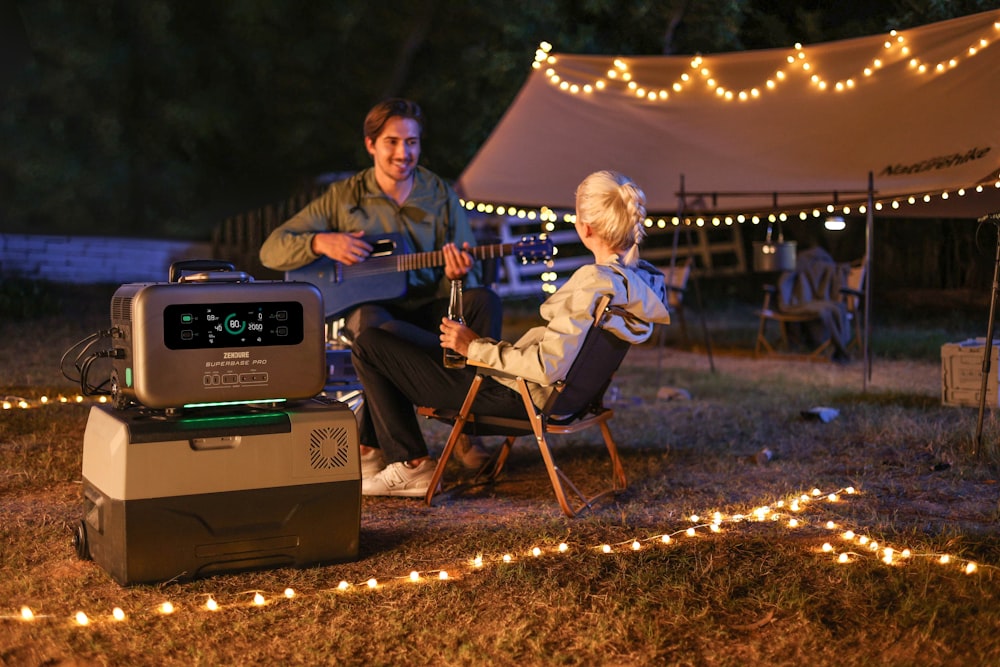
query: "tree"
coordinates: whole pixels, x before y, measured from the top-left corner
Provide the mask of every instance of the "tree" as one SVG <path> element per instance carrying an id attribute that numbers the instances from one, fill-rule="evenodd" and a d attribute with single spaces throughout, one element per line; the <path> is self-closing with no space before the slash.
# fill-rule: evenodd
<path id="1" fill-rule="evenodd" d="M 18 76 L 10 75 L 0 119 L 0 222 L 11 231 L 207 237 L 218 222 L 231 214 L 281 199 L 324 172 L 352 170 L 369 163 L 360 137 L 363 115 L 376 100 L 394 94 L 419 100 L 428 115 L 423 162 L 446 177 L 456 178 L 506 110 L 529 73 L 536 47 L 545 39 L 559 51 L 630 55 L 710 52 L 769 47 L 852 36 L 979 11 L 998 5 L 984 0 L 913 0 L 874 7 L 880 3 L 760 0 L 631 0 L 549 0 L 480 0 L 476 2 L 361 0 L 236 0 L 202 3 L 178 0 L 34 0 L 17 4 L 32 58 Z"/>

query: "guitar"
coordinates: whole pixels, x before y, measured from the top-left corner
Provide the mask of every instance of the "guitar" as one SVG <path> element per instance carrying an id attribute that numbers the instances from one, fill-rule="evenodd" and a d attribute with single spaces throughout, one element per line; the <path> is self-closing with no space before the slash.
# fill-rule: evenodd
<path id="1" fill-rule="evenodd" d="M 406 271 L 444 266 L 444 253 L 440 250 L 413 254 L 405 237 L 400 234 L 387 234 L 364 238 L 373 247 L 373 251 L 365 261 L 348 266 L 324 256 L 307 265 L 285 273 L 285 280 L 307 282 L 316 285 L 322 293 L 326 318 L 334 317 L 359 304 L 396 299 L 405 295 L 407 288 Z M 553 242 L 542 235 L 522 237 L 517 243 L 482 245 L 466 250 L 477 260 L 494 259 L 513 254 L 523 263 L 550 260 L 553 253 Z"/>

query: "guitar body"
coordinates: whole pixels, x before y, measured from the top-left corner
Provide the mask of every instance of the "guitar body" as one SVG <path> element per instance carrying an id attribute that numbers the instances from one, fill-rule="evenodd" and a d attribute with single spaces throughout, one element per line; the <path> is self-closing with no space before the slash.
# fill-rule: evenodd
<path id="1" fill-rule="evenodd" d="M 373 246 L 373 251 L 365 261 L 347 266 L 323 256 L 303 267 L 285 273 L 285 281 L 312 282 L 323 295 L 325 318 L 339 317 L 346 311 L 364 303 L 391 301 L 403 297 L 407 291 L 407 271 L 444 266 L 443 250 L 413 254 L 406 238 L 399 233 L 365 237 L 366 241 Z M 497 258 L 510 254 L 516 255 L 520 261 L 549 261 L 553 253 L 553 243 L 545 237 L 528 236 L 513 244 L 501 244 L 478 246 L 468 250 L 475 259 Z"/>
<path id="2" fill-rule="evenodd" d="M 347 266 L 326 257 L 321 257 L 306 266 L 285 273 L 285 281 L 309 282 L 317 286 L 323 296 L 325 317 L 332 318 L 363 303 L 389 301 L 403 297 L 407 290 L 407 273 L 397 271 L 371 271 L 369 264 L 377 260 L 411 252 L 408 241 L 399 233 L 364 238 L 374 248 L 366 262 Z"/>

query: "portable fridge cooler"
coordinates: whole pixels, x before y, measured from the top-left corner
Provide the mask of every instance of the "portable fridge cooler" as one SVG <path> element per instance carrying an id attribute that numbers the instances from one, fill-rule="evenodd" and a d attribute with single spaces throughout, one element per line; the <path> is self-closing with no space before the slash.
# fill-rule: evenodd
<path id="1" fill-rule="evenodd" d="M 98 405 L 91 409 L 84 437 L 83 460 L 84 515 L 74 536 L 79 556 L 93 559 L 121 585 L 191 579 L 226 572 L 275 567 L 299 567 L 357 559 L 359 542 L 361 486 L 356 416 L 346 405 L 329 399 L 317 398 L 270 408 L 235 406 L 171 415 L 142 408 L 123 410 Z"/>

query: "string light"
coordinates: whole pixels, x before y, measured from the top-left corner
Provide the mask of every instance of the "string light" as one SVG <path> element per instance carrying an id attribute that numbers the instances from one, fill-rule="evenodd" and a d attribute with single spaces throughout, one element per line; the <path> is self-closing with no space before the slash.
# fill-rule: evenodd
<path id="1" fill-rule="evenodd" d="M 796 218 L 803 221 L 821 216 L 818 209 L 811 207 L 807 209 L 791 208 L 777 212 L 764 210 L 736 212 L 708 220 L 703 216 L 673 216 L 670 220 L 669 225 L 704 228 L 708 223 L 715 226 L 751 223 L 755 225 L 766 219 L 768 222 L 788 221 Z M 961 198 L 985 193 L 990 185 L 995 189 L 1000 189 L 1000 175 L 994 179 L 966 187 L 960 187 L 950 191 L 920 192 L 873 201 L 873 207 L 876 212 L 888 209 L 899 210 L 905 205 L 917 208 L 924 204 L 933 204 L 935 199 L 948 200 L 955 196 Z M 847 214 L 856 209 L 859 215 L 867 214 L 867 206 L 859 201 L 842 206 L 842 210 Z M 664 229 L 668 223 L 662 219 L 657 220 L 648 217 L 644 222 L 645 227 Z M 538 217 L 539 211 L 526 211 L 522 208 L 519 215 L 508 215 L 508 217 L 523 219 Z M 477 208 L 478 204 L 472 200 L 462 199 L 462 205 L 469 210 Z M 545 223 L 544 228 L 546 232 L 554 231 L 556 219 Z M 832 213 L 837 209 L 831 204 L 826 207 L 828 212 Z M 502 205 L 495 210 L 503 209 Z"/>
<path id="2" fill-rule="evenodd" d="M 4 410 L 23 409 L 32 409 L 55 405 L 59 405 L 93 403 L 103 404 L 107 403 L 109 399 L 107 395 L 88 397 L 78 394 L 70 397 L 59 395 L 54 399 L 45 395 L 41 396 L 36 399 L 32 399 L 9 395 L 0 400 L 0 409 Z"/>
<path id="3" fill-rule="evenodd" d="M 994 20 L 983 28 L 984 32 L 959 52 L 934 62 L 924 60 L 914 53 L 905 34 L 896 30 L 889 31 L 881 42 L 873 40 L 872 54 L 855 74 L 835 79 L 817 70 L 809 56 L 809 49 L 798 42 L 783 54 L 776 49 L 772 73 L 756 84 L 740 87 L 722 82 L 710 56 L 696 55 L 677 73 L 674 81 L 663 86 L 636 80 L 626 56 L 611 58 L 603 77 L 585 81 L 570 81 L 570 74 L 558 70 L 559 57 L 552 53 L 552 43 L 542 42 L 536 50 L 533 69 L 544 69 L 543 73 L 557 89 L 571 95 L 614 94 L 641 99 L 652 104 L 670 104 L 678 94 L 690 94 L 703 89 L 722 103 L 732 102 L 747 103 L 762 98 L 766 92 L 773 92 L 791 80 L 789 74 L 798 71 L 805 74 L 805 85 L 821 93 L 847 94 L 858 89 L 858 80 L 875 78 L 889 63 L 901 62 L 918 76 L 947 74 L 992 45 L 1000 32 L 1000 20 Z M 525 209 L 517 206 L 464 200 L 463 204 L 467 209 L 527 220 L 541 220 L 546 230 L 551 231 L 558 219 L 551 206 L 543 206 L 537 209 Z M 897 211 L 903 204 L 916 205 L 954 196 L 964 197 L 971 191 L 982 193 L 990 182 L 984 182 L 943 192 L 919 192 L 894 196 L 874 202 L 875 210 L 881 211 L 888 207 Z M 778 214 L 779 219 L 797 218 L 803 220 L 819 212 L 792 208 Z M 702 227 L 708 223 L 702 217 L 685 217 L 681 223 L 674 219 L 673 224 Z M 734 214 L 737 222 L 769 213 L 762 210 Z M 862 214 L 866 210 L 865 201 L 852 203 Z M 991 181 L 995 188 L 1000 188 L 1000 178 Z M 699 79 L 704 83 L 704 88 L 694 85 Z M 727 217 L 724 224 L 732 224 L 733 217 Z M 717 226 L 722 223 L 716 218 L 710 222 Z"/>
<path id="4" fill-rule="evenodd" d="M 858 78 L 870 79 L 889 62 L 905 62 L 908 68 L 918 74 L 943 74 L 959 66 L 963 59 L 970 59 L 992 44 L 990 39 L 1000 28 L 1000 21 L 994 21 L 990 27 L 993 32 L 979 37 L 958 53 L 934 63 L 926 62 L 913 54 L 905 36 L 896 30 L 891 30 L 881 44 L 873 43 L 873 53 L 854 75 L 833 80 L 817 70 L 802 43 L 796 43 L 784 57 L 776 50 L 772 73 L 756 84 L 745 86 L 730 86 L 721 81 L 712 66 L 712 56 L 695 55 L 670 84 L 658 85 L 636 80 L 626 57 L 620 56 L 613 59 L 604 76 L 584 81 L 570 81 L 570 75 L 557 70 L 558 57 L 551 54 L 552 45 L 545 41 L 537 48 L 532 68 L 539 69 L 545 66 L 544 74 L 552 85 L 571 95 L 595 93 L 617 94 L 644 100 L 649 103 L 672 103 L 671 94 L 693 93 L 700 89 L 723 103 L 735 101 L 743 103 L 761 98 L 763 91 L 772 92 L 789 79 L 788 72 L 801 71 L 806 77 L 806 85 L 820 92 L 844 93 L 856 89 Z M 706 84 L 701 88 L 693 86 L 697 78 Z"/>
<path id="5" fill-rule="evenodd" d="M 711 521 L 679 529 L 673 532 L 654 535 L 642 539 L 633 538 L 617 544 L 603 543 L 594 548 L 604 554 L 642 551 L 644 543 L 659 544 L 665 547 L 673 545 L 677 536 L 697 537 L 701 531 L 719 532 L 723 524 L 785 520 L 789 529 L 801 529 L 813 526 L 830 531 L 839 530 L 836 521 L 814 522 L 802 517 L 788 517 L 785 513 L 797 504 L 801 510 L 807 501 L 810 505 L 841 502 L 843 496 L 855 495 L 857 491 L 851 486 L 832 493 L 823 493 L 816 487 L 809 493 L 778 500 L 772 504 L 759 507 L 749 512 L 727 515 L 717 511 L 713 512 Z M 852 530 L 842 530 L 840 534 L 841 540 L 849 546 L 841 551 L 830 541 L 823 541 L 817 552 L 833 556 L 837 564 L 848 564 L 869 554 L 888 566 L 899 567 L 918 556 L 933 558 L 938 565 L 957 567 L 958 571 L 967 575 L 973 575 L 985 567 L 971 560 L 957 559 L 949 554 L 915 554 L 909 549 L 883 545 L 870 537 Z M 443 569 L 425 571 L 413 570 L 405 577 L 395 578 L 420 584 L 431 577 L 443 582 L 453 580 L 453 574 Z M 253 591 L 252 606 L 262 608 L 282 599 L 289 601 L 301 595 L 289 586 L 270 603 L 262 591 Z M 508 551 L 494 560 L 478 555 L 466 562 L 475 570 L 480 570 L 491 561 L 495 563 L 512 563 L 516 558 Z M 564 554 L 570 551 L 570 545 L 561 541 L 551 551 L 537 545 L 524 552 L 534 558 L 541 558 L 547 553 Z M 40 616 L 24 604 L 17 615 L 0 616 L 0 620 L 18 620 L 31 623 L 51 616 Z M 79 626 L 89 626 L 102 623 L 100 615 L 89 615 L 81 610 L 73 613 L 72 621 Z M 174 614 L 177 609 L 171 601 L 163 601 L 155 610 L 162 615 Z M 125 622 L 128 617 L 121 607 L 115 606 L 110 616 L 112 622 Z M 220 606 L 213 595 L 208 595 L 202 609 L 212 612 L 218 611 Z M 374 591 L 383 587 L 375 577 L 370 577 L 359 587 Z M 348 591 L 353 585 L 342 579 L 332 591 Z M 692 514 L 687 519 L 696 522 L 701 521 L 699 514 Z M 859 551 L 852 549 L 854 545 L 865 547 Z M 984 566 L 991 570 L 1000 570 L 994 566 Z"/>

